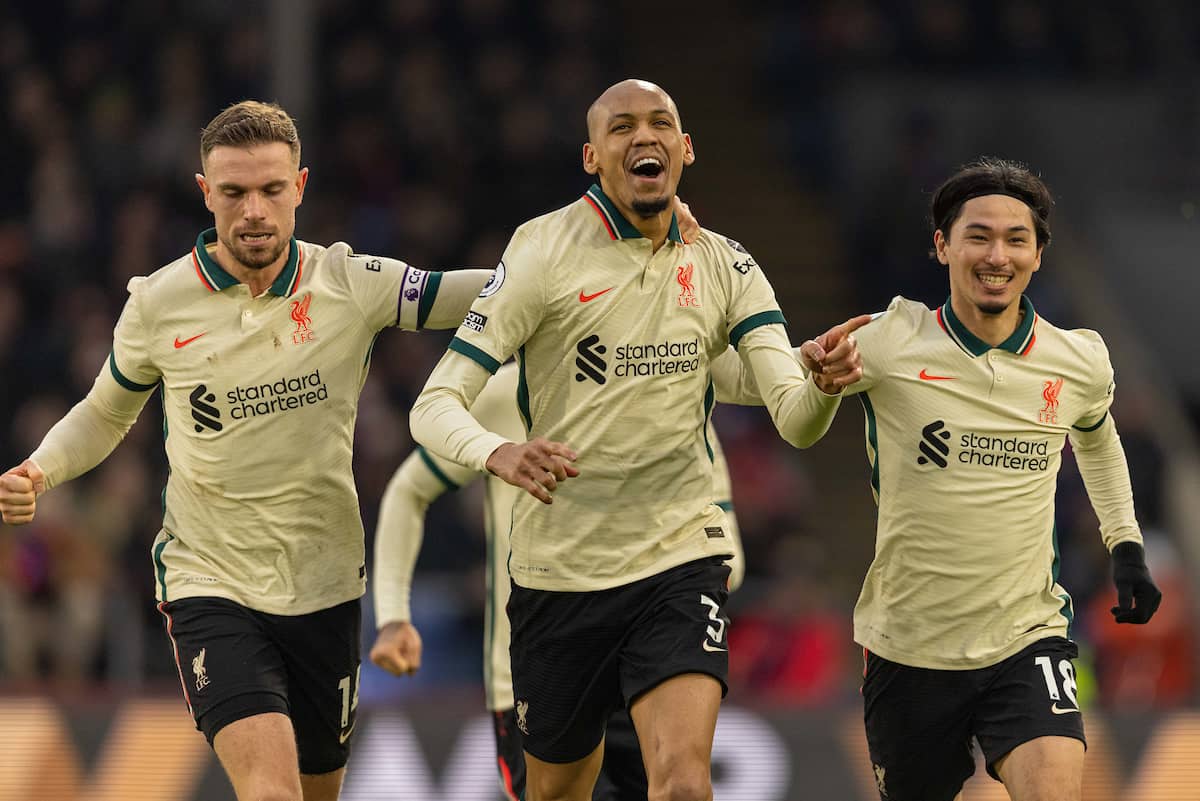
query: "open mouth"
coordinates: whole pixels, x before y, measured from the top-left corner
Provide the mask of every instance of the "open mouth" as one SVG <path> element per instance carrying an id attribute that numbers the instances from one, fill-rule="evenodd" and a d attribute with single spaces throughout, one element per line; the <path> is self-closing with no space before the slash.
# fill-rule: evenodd
<path id="1" fill-rule="evenodd" d="M 664 166 L 660 160 L 654 157 L 643 157 L 636 161 L 629 170 L 638 177 L 654 179 L 661 175 L 664 171 Z"/>
<path id="2" fill-rule="evenodd" d="M 985 287 L 998 289 L 1002 288 L 1012 281 L 1012 276 L 1000 274 L 988 274 L 977 274 L 977 278 Z"/>
<path id="3" fill-rule="evenodd" d="M 271 239 L 272 234 L 268 232 L 247 232 L 239 235 L 239 239 L 243 242 L 250 245 L 263 244 Z"/>

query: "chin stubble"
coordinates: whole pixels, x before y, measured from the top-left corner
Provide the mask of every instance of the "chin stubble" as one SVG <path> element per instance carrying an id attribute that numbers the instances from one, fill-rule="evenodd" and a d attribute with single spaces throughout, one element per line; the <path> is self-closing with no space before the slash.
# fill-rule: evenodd
<path id="1" fill-rule="evenodd" d="M 647 201 L 641 200 L 635 200 L 632 204 L 632 209 L 640 216 L 644 218 L 650 218 L 666 210 L 670 204 L 670 198 L 661 198 Z"/>

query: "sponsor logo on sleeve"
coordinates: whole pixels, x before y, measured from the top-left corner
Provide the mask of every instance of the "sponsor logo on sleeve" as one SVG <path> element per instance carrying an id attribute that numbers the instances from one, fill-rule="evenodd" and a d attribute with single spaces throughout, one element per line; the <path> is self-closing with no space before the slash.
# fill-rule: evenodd
<path id="1" fill-rule="evenodd" d="M 488 317 L 473 310 L 468 312 L 464 319 L 463 325 L 468 328 L 477 332 L 482 332 L 486 324 Z"/>
<path id="2" fill-rule="evenodd" d="M 742 275 L 747 275 L 757 264 L 752 256 L 748 256 L 744 259 L 740 260 L 736 260 L 732 263 L 731 267 Z"/>
<path id="3" fill-rule="evenodd" d="M 506 274 L 505 263 L 501 260 L 495 269 L 492 275 L 479 294 L 479 298 L 484 298 L 489 297 L 497 293 L 501 288 L 504 282 Z"/>

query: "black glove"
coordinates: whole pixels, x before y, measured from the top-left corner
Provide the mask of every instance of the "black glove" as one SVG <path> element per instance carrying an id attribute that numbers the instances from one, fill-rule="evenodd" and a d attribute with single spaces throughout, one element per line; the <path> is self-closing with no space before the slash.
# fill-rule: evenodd
<path id="1" fill-rule="evenodd" d="M 1111 553 L 1113 569 L 1113 580 L 1118 592 L 1118 605 L 1110 609 L 1117 623 L 1143 624 L 1149 621 L 1159 606 L 1162 599 L 1162 593 L 1153 582 L 1146 564 L 1142 545 L 1135 542 L 1122 542 L 1114 547 Z"/>

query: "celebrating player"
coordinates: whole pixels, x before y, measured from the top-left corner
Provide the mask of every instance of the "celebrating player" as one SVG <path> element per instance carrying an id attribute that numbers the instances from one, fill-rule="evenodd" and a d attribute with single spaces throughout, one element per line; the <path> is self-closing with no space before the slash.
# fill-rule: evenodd
<path id="1" fill-rule="evenodd" d="M 1003 782 L 1013 801 L 1079 801 L 1085 741 L 1072 660 L 1079 651 L 1068 635 L 1074 612 L 1070 594 L 1057 582 L 1059 557 L 1054 525 L 1054 493 L 1064 444 L 1069 438 L 1111 558 L 1119 604 L 1111 610 L 1119 623 L 1146 623 L 1162 599 L 1147 570 L 1126 461 L 1112 415 L 1113 372 L 1103 340 L 1094 330 L 1062 330 L 1039 316 L 1024 293 L 1050 239 L 1051 194 L 1043 182 L 1022 164 L 983 158 L 952 175 L 932 196 L 933 243 L 937 259 L 949 271 L 950 299 L 935 311 L 899 296 L 858 335 L 864 377 L 847 391 L 858 393 L 866 414 L 867 449 L 879 511 L 876 551 L 854 612 L 855 638 L 865 649 L 866 669 L 863 687 L 866 732 L 880 797 L 888 801 L 952 801 L 974 771 L 971 738 L 982 746 L 989 774 Z"/>
<path id="2" fill-rule="evenodd" d="M 692 244 L 682 242 L 669 206 L 684 167 L 696 158 L 671 97 L 654 84 L 629 79 L 606 90 L 589 110 L 583 168 L 600 180 L 578 201 L 517 228 L 495 277 L 476 302 L 414 407 L 410 420 L 415 437 L 433 453 L 480 471 L 486 469 L 524 490 L 513 510 L 509 567 L 513 583 L 509 606 L 515 703 L 522 716 L 529 798 L 588 800 L 602 761 L 604 726 L 614 708 L 628 706 L 641 742 L 651 798 L 710 799 L 710 749 L 728 667 L 725 560 L 733 553 L 722 510 L 713 503 L 708 417 L 713 402 L 710 362 L 733 343 L 764 393 L 773 420 L 790 443 L 805 446 L 823 434 L 837 405 L 831 394 L 859 377 L 852 330 L 870 318 L 857 318 L 824 334 L 826 371 L 809 381 L 793 355 L 770 284 L 748 252 L 732 239 L 707 231 Z M 530 440 L 519 442 L 484 429 L 467 411 L 487 379 L 513 352 L 519 355 L 518 405 Z"/>
<path id="3" fill-rule="evenodd" d="M 30 458 L 0 477 L 0 510 L 6 523 L 31 522 L 39 494 L 96 466 L 120 443 L 156 387 L 161 385 L 170 476 L 164 495 L 164 523 L 152 549 L 155 583 L 189 710 L 218 755 L 238 797 L 328 801 L 338 798 L 355 718 L 360 658 L 360 600 L 365 582 L 363 533 L 350 463 L 358 399 L 376 334 L 389 325 L 409 330 L 456 327 L 492 271 L 427 272 L 391 259 L 355 254 L 342 242 L 324 248 L 294 239 L 295 211 L 302 201 L 309 168 L 300 168 L 300 138 L 291 117 L 278 106 L 249 101 L 226 108 L 201 133 L 201 173 L 195 177 L 216 225 L 200 234 L 192 251 L 145 278 L 135 278 L 114 335 L 113 350 L 89 394 L 52 428 Z"/>
<path id="4" fill-rule="evenodd" d="M 388 484 L 381 506 L 376 536 L 373 581 L 378 635 L 369 655 L 375 664 L 399 676 L 417 671 L 421 663 L 421 639 L 410 618 L 409 593 L 414 568 L 423 537 L 425 509 L 445 491 L 464 486 L 484 474 L 444 460 L 420 448 L 407 458 Z M 520 722 L 515 709 L 509 655 L 509 625 L 505 611 L 510 589 L 507 564 L 509 549 L 508 527 L 514 503 L 520 491 L 492 474 L 486 475 L 485 528 L 488 546 L 488 593 L 485 612 L 484 677 L 488 708 L 492 712 L 501 777 L 507 796 L 515 800 L 525 795 L 525 773 Z M 593 797 L 594 801 L 645 801 L 646 777 L 639 746 L 627 714 L 622 709 L 607 722 L 603 768 Z M 470 413 L 485 427 L 517 442 L 525 438 L 524 425 L 517 406 L 518 369 L 514 362 L 500 368 L 476 398 Z M 709 435 L 713 450 L 713 499 L 726 513 L 726 525 L 735 553 L 731 566 L 730 590 L 736 589 L 743 573 L 740 545 L 732 504 L 729 475 L 720 445 L 710 424 Z"/>

